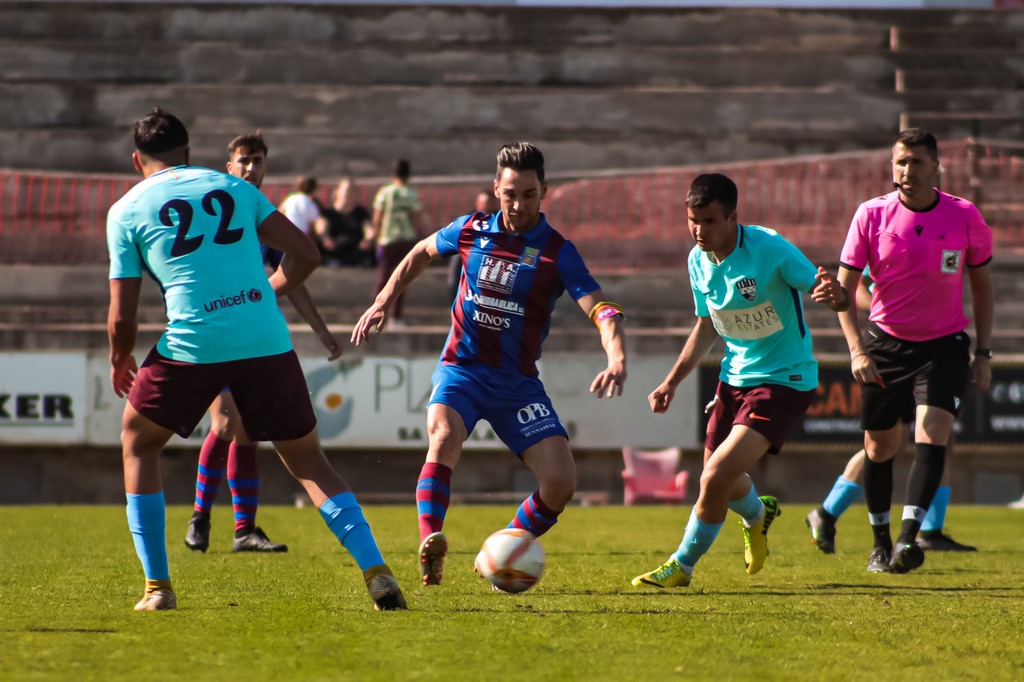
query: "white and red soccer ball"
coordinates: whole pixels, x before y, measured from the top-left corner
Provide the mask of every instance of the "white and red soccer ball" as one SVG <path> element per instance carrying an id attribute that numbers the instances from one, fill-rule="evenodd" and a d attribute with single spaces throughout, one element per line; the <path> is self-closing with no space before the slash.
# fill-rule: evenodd
<path id="1" fill-rule="evenodd" d="M 475 570 L 499 590 L 510 593 L 518 593 L 528 590 L 540 580 L 544 572 L 546 563 L 546 554 L 535 536 L 526 530 L 515 528 L 506 528 L 495 532 L 486 539 L 475 560 Z"/>

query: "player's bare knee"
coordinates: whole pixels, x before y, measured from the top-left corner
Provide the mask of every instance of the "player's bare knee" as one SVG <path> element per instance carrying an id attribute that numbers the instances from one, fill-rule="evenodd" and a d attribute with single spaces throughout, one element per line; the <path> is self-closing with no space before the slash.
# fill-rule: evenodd
<path id="1" fill-rule="evenodd" d="M 541 497 L 545 504 L 552 509 L 559 510 L 563 509 L 573 498 L 576 488 L 576 483 L 574 478 L 555 476 L 541 482 Z"/>
<path id="2" fill-rule="evenodd" d="M 866 443 L 865 448 L 866 457 L 873 462 L 884 462 L 893 458 L 896 453 L 898 448 L 891 447 L 884 443 Z"/>
<path id="3" fill-rule="evenodd" d="M 227 441 L 231 441 L 233 437 L 231 430 L 226 428 L 214 428 L 211 424 L 211 431 L 218 440 Z"/>
<path id="4" fill-rule="evenodd" d="M 430 451 L 435 454 L 440 461 L 445 461 L 460 452 L 464 438 L 453 429 L 448 422 L 436 422 L 428 424 L 428 438 Z"/>
<path id="5" fill-rule="evenodd" d="M 233 439 L 235 432 L 233 420 L 225 415 L 215 416 L 211 415 L 211 431 L 219 440 L 229 441 Z"/>
<path id="6" fill-rule="evenodd" d="M 703 470 L 701 476 L 700 483 L 702 495 L 718 498 L 719 497 L 728 496 L 735 481 L 734 477 L 726 476 L 724 472 L 717 467 L 711 466 Z"/>

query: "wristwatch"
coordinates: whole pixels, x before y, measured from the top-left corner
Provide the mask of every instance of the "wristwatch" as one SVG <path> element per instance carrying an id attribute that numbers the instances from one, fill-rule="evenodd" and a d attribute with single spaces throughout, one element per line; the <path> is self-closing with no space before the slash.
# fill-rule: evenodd
<path id="1" fill-rule="evenodd" d="M 992 350 L 987 348 L 983 349 L 977 349 L 973 352 L 975 357 L 984 357 L 988 359 L 992 359 Z"/>

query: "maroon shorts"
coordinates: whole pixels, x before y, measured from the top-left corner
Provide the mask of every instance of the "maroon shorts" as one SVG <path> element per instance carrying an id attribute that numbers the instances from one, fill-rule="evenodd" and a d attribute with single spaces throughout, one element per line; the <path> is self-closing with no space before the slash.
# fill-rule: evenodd
<path id="1" fill-rule="evenodd" d="M 185 438 L 193 432 L 214 399 L 225 387 L 230 389 L 247 434 L 252 441 L 293 440 L 309 434 L 316 425 L 308 388 L 297 357 L 293 350 L 282 354 L 217 363 L 200 364 L 171 360 L 159 354 L 154 347 L 140 368 L 128 397 L 130 404 L 143 416 Z"/>
<path id="2" fill-rule="evenodd" d="M 779 454 L 786 438 L 800 422 L 816 395 L 815 390 L 803 391 L 776 384 L 766 384 L 750 387 L 738 388 L 720 381 L 716 390 L 716 400 L 710 416 L 705 439 L 705 448 L 714 451 L 727 439 L 734 425 L 744 425 L 764 436 L 770 443 L 769 454 Z"/>

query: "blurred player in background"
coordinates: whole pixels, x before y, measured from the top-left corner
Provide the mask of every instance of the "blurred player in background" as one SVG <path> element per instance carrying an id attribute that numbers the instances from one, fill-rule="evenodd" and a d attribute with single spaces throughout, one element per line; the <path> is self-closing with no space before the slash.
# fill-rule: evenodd
<path id="1" fill-rule="evenodd" d="M 840 282 L 855 291 L 865 268 L 869 267 L 874 286 L 869 317 L 863 336 L 856 308 L 838 315 L 850 351 L 852 375 L 861 385 L 861 426 L 865 431 L 864 488 L 874 543 L 867 567 L 868 572 L 910 572 L 924 563 L 925 553 L 915 540 L 942 479 L 948 442 L 972 373 L 976 391 L 987 392 L 991 379 L 991 336 L 994 308 L 991 274 L 992 232 L 973 203 L 934 189 L 939 175 L 938 144 L 933 134 L 916 128 L 901 131 L 892 149 L 893 192 L 861 204 L 854 217 L 841 254 Z M 894 546 L 890 533 L 894 456 L 903 446 L 903 426 L 899 421 L 910 405 L 915 409 L 915 457 L 909 473 L 900 532 Z M 964 271 L 970 280 L 977 345 L 972 362 L 963 303 Z"/>
<path id="2" fill-rule="evenodd" d="M 465 441 L 480 419 L 487 419 L 497 436 L 536 474 L 540 488 L 523 502 L 508 527 L 523 528 L 537 537 L 551 529 L 575 492 L 576 472 L 566 433 L 545 391 L 536 366 L 557 299 L 566 290 L 597 326 L 608 363 L 589 388 L 600 397 L 620 395 L 626 378 L 626 358 L 620 306 L 603 300 L 603 294 L 573 244 L 552 228 L 539 208 L 547 190 L 542 152 L 529 143 L 521 142 L 502 146 L 497 155 L 497 169 L 493 189 L 502 209 L 494 215 L 478 212 L 463 216 L 417 243 L 355 326 L 351 338 L 357 345 L 383 326 L 396 299 L 435 257 L 456 256 L 464 263 L 458 295 L 452 306 L 452 328 L 432 380 L 433 388 L 427 414 L 429 448 L 416 490 L 421 541 L 419 558 L 424 585 L 440 585 L 449 542 L 442 530 L 450 498 L 451 479 Z"/>
<path id="3" fill-rule="evenodd" d="M 711 548 L 730 510 L 740 514 L 745 546 L 744 561 L 748 575 L 760 571 L 768 554 L 767 533 L 772 522 L 781 512 L 776 497 L 758 495 L 748 472 L 765 453 L 779 454 L 785 440 L 814 400 L 819 375 L 809 330 L 804 321 L 801 291 L 810 293 L 813 300 L 840 311 L 850 304 L 848 292 L 823 268 L 816 268 L 796 247 L 771 229 L 737 223 L 738 189 L 731 179 L 721 174 L 701 174 L 691 182 L 686 200 L 690 234 L 697 243 L 688 256 L 688 269 L 698 318 L 673 368 L 648 398 L 653 413 L 666 413 L 681 382 L 697 367 L 720 335 L 725 343 L 725 354 L 707 428 L 700 491 L 677 551 L 660 567 L 631 579 L 632 586 L 688 587 L 697 561 Z"/>
<path id="4" fill-rule="evenodd" d="M 315 196 L 318 186 L 317 178 L 310 176 L 301 176 L 296 179 L 294 191 L 287 195 L 279 207 L 280 212 L 312 239 L 316 239 L 315 224 L 321 213 L 320 206 Z"/>
<path id="5" fill-rule="evenodd" d="M 863 447 L 848 462 L 843 473 L 837 479 L 822 505 L 809 512 L 805 521 L 811 531 L 812 541 L 823 553 L 830 554 L 835 552 L 836 523 L 845 511 L 862 496 L 863 488 L 860 484 L 866 455 Z M 959 543 L 944 532 L 946 514 L 952 491 L 948 483 L 948 467 L 944 475 L 946 482 L 938 488 L 922 524 L 917 544 L 927 551 L 959 551 L 966 552 L 977 551 L 976 547 Z M 865 269 L 855 297 L 859 311 L 867 313 L 870 309 L 873 286 L 869 269 Z M 902 424 L 912 424 L 914 420 L 914 406 L 908 403 L 901 418 Z M 953 434 L 947 444 L 947 454 L 952 454 Z M 900 437 L 901 442 L 906 442 L 905 434 Z"/>
<path id="6" fill-rule="evenodd" d="M 320 261 L 314 244 L 276 209 L 253 185 L 223 173 L 189 165 L 188 131 L 176 117 L 157 108 L 135 123 L 133 165 L 145 178 L 109 209 L 107 225 L 111 297 L 108 318 L 112 385 L 117 395 L 129 397 L 124 411 L 122 438 L 128 524 L 146 577 L 145 593 L 135 610 L 176 609 L 177 599 L 171 585 L 166 546 L 166 516 L 159 457 L 171 435 L 189 436 L 214 398 L 226 387 L 230 388 L 247 434 L 255 439 L 272 441 L 289 471 L 301 483 L 329 527 L 356 560 L 376 609 L 406 608 L 401 589 L 384 561 L 356 498 L 327 461 L 321 449 L 308 389 L 277 300 L 305 280 Z M 137 332 L 137 311 L 143 271 L 153 276 L 163 292 L 168 321 L 166 330 L 139 369 L 133 355 Z M 285 252 L 281 266 L 268 279 L 260 257 L 260 241 Z"/>
<path id="7" fill-rule="evenodd" d="M 184 542 L 190 549 L 205 552 L 209 545 L 212 506 L 225 474 L 231 491 L 235 528 L 232 550 L 236 552 L 287 552 L 287 545 L 272 542 L 255 521 L 258 507 L 259 479 L 257 444 L 249 439 L 242 424 L 230 390 L 224 389 L 210 406 L 211 428 L 201 447 L 197 474 L 194 510 Z M 266 174 L 268 149 L 261 132 L 237 136 L 228 145 L 227 173 L 260 188 Z M 316 334 L 328 352 L 330 361 L 342 355 L 342 346 L 327 328 L 304 284 L 299 284 L 287 294 L 295 308 Z M 268 254 L 269 248 L 261 244 L 265 261 L 280 264 L 281 253 Z"/>
<path id="8" fill-rule="evenodd" d="M 422 212 L 417 190 L 410 186 L 411 166 L 407 159 L 397 159 L 393 165 L 392 182 L 379 188 L 373 200 L 373 217 L 365 238 L 375 245 L 378 264 L 378 276 L 375 287 L 375 295 L 381 292 L 398 265 L 412 249 L 421 235 L 422 225 Z M 404 297 L 399 295 L 393 303 L 389 321 L 393 328 L 399 329 L 405 326 L 402 316 Z"/>

